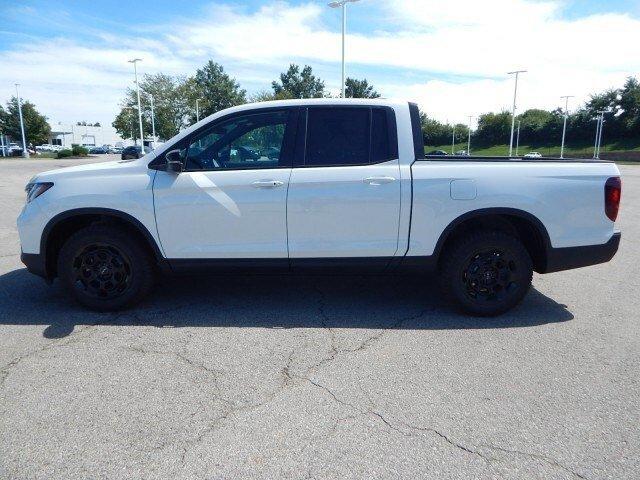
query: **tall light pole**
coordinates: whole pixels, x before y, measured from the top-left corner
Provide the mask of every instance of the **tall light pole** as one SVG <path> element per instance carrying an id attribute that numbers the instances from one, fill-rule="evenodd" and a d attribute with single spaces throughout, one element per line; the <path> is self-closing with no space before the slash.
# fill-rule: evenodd
<path id="1" fill-rule="evenodd" d="M 469 117 L 468 115 L 469 120 L 468 127 L 468 141 L 467 152 L 467 156 L 470 156 L 470 152 L 471 132 L 471 122 L 474 117 L 475 116 L 470 115 Z"/>
<path id="2" fill-rule="evenodd" d="M 599 111 L 596 119 L 597 123 L 594 147 L 594 152 L 593 159 L 599 159 L 600 144 L 602 136 L 602 131 L 604 120 L 604 111 Z"/>
<path id="3" fill-rule="evenodd" d="M 569 98 L 573 98 L 574 97 L 569 95 L 565 96 L 559 97 L 565 99 L 565 107 L 564 114 L 563 129 L 561 147 L 560 157 L 561 159 L 565 157 L 563 157 L 565 141 L 566 134 L 566 130 L 568 115 L 568 104 Z"/>
<path id="4" fill-rule="evenodd" d="M 452 138 L 452 146 L 451 155 L 454 155 L 455 145 L 455 132 L 456 126 L 454 121 L 453 127 Z"/>
<path id="5" fill-rule="evenodd" d="M 22 139 L 23 149 L 23 158 L 29 158 L 29 153 L 27 149 L 26 142 L 26 138 L 25 133 L 23 116 L 21 106 L 21 100 L 18 89 L 19 85 L 18 83 L 15 84 L 16 90 L 17 102 L 18 106 L 19 118 L 20 122 Z"/>
<path id="6" fill-rule="evenodd" d="M 196 119 L 198 123 L 199 121 L 199 99 L 196 99 Z"/>
<path id="7" fill-rule="evenodd" d="M 515 156 L 518 157 L 519 144 L 520 130 L 521 122 L 522 121 L 518 120 L 517 132 L 516 139 L 516 145 Z"/>
<path id="8" fill-rule="evenodd" d="M 345 46 L 346 24 L 346 7 L 347 3 L 354 3 L 360 0 L 341 0 L 337 1 L 332 1 L 327 5 L 332 8 L 336 8 L 341 7 L 342 11 L 342 62 L 341 93 L 341 97 L 345 99 Z"/>
<path id="9" fill-rule="evenodd" d="M 515 75 L 515 83 L 513 103 L 512 114 L 512 119 L 510 141 L 509 155 L 511 158 L 513 151 L 513 145 L 515 121 L 516 103 L 518 82 L 519 74 L 528 72 L 525 70 L 520 70 L 518 71 L 508 72 L 509 75 Z"/>
<path id="10" fill-rule="evenodd" d="M 136 59 L 129 60 L 128 63 L 133 63 L 134 67 L 135 79 L 137 94 L 138 112 L 140 133 L 142 152 L 144 154 L 144 135 L 143 130 L 142 115 L 140 95 L 140 90 L 137 73 L 137 62 L 141 61 L 143 60 L 139 58 L 134 58 Z"/>
<path id="11" fill-rule="evenodd" d="M 597 138 L 597 147 L 596 158 L 599 159 L 601 146 L 603 128 L 604 124 L 604 117 L 605 111 L 600 111 L 600 126 Z"/>
<path id="12" fill-rule="evenodd" d="M 150 98 L 151 112 L 152 132 L 154 147 L 155 148 L 156 137 L 155 128 L 155 121 L 154 104 L 154 100 L 153 95 L 147 92 Z"/>

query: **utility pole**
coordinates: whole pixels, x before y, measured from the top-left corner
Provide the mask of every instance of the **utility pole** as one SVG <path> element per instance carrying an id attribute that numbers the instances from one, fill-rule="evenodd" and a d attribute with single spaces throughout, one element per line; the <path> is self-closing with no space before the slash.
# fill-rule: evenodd
<path id="1" fill-rule="evenodd" d="M 559 97 L 565 99 L 565 107 L 564 114 L 563 129 L 561 147 L 561 151 L 560 156 L 561 160 L 563 158 L 564 148 L 565 142 L 566 130 L 568 115 L 568 104 L 569 98 L 573 98 L 573 96 L 568 95 L 566 96 Z"/>
<path id="2" fill-rule="evenodd" d="M 451 155 L 454 155 L 455 145 L 455 130 L 456 126 L 454 122 L 453 126 L 452 141 L 452 146 Z"/>
<path id="3" fill-rule="evenodd" d="M 604 111 L 599 111 L 596 119 L 597 123 L 595 139 L 594 148 L 594 153 L 593 158 L 598 160 L 600 149 L 600 144 L 602 136 L 602 132 L 604 120 Z"/>
<path id="4" fill-rule="evenodd" d="M 600 127 L 598 137 L 597 154 L 596 158 L 600 159 L 600 153 L 602 137 L 603 130 L 604 124 L 604 111 L 601 111 L 600 122 Z"/>
<path id="5" fill-rule="evenodd" d="M 469 115 L 468 132 L 468 139 L 467 156 L 470 156 L 470 151 L 471 133 L 471 122 L 474 117 L 474 116 Z"/>
<path id="6" fill-rule="evenodd" d="M 345 98 L 345 59 L 345 47 L 346 25 L 346 7 L 347 3 L 354 3 L 360 0 L 342 0 L 338 1 L 332 1 L 327 5 L 332 8 L 337 8 L 341 7 L 342 13 L 342 58 L 341 81 L 341 97 Z"/>
<path id="7" fill-rule="evenodd" d="M 196 99 L 196 121 L 199 122 L 199 99 Z"/>
<path id="8" fill-rule="evenodd" d="M 513 103 L 512 114 L 511 130 L 510 141 L 509 155 L 511 158 L 513 151 L 514 129 L 515 125 L 515 121 L 516 103 L 518 82 L 519 74 L 528 72 L 526 70 L 520 70 L 518 71 L 508 72 L 509 76 L 515 74 L 515 82 Z"/>
<path id="9" fill-rule="evenodd" d="M 515 156 L 518 157 L 519 144 L 520 130 L 521 121 L 519 120 L 518 119 L 517 134 L 516 141 L 516 145 Z"/>
<path id="10" fill-rule="evenodd" d="M 138 110 L 139 124 L 141 140 L 141 145 L 142 149 L 141 151 L 144 155 L 144 136 L 142 119 L 142 115 L 140 95 L 140 90 L 137 73 L 137 62 L 141 61 L 143 60 L 139 58 L 134 58 L 136 59 L 129 60 L 128 63 L 133 63 L 134 67 L 135 79 L 137 95 Z"/>
<path id="11" fill-rule="evenodd" d="M 148 94 L 150 97 L 151 113 L 152 129 L 152 133 L 154 145 L 154 149 L 155 147 L 156 140 L 155 125 L 154 102 L 154 100 L 153 95 L 149 94 Z"/>
<path id="12" fill-rule="evenodd" d="M 20 84 L 16 83 L 15 85 L 16 89 L 17 100 L 18 108 L 22 139 L 23 149 L 23 158 L 29 158 L 29 153 L 27 149 L 26 140 L 22 110 L 21 105 L 21 99 L 18 88 Z"/>

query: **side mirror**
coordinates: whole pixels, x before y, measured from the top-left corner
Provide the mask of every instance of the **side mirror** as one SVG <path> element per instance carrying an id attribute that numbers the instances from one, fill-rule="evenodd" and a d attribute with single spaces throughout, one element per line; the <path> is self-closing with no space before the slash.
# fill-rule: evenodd
<path id="1" fill-rule="evenodd" d="M 165 154 L 166 168 L 167 172 L 172 172 L 178 174 L 183 171 L 183 165 L 181 156 L 181 152 L 178 148 L 170 151 Z"/>

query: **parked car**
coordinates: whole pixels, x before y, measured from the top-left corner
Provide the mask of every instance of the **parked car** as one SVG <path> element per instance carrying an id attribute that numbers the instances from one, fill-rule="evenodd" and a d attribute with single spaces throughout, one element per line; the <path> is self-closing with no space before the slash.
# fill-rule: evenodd
<path id="1" fill-rule="evenodd" d="M 469 156 L 469 153 L 465 150 L 459 150 L 455 152 L 456 157 L 457 156 Z"/>
<path id="2" fill-rule="evenodd" d="M 114 154 L 121 154 L 124 148 L 116 146 L 114 147 L 110 147 L 109 149 L 109 153 Z"/>
<path id="3" fill-rule="evenodd" d="M 121 160 L 130 159 L 136 159 L 140 158 L 153 150 L 145 145 L 143 154 L 142 152 L 142 147 L 138 146 L 130 146 L 124 148 L 121 153 Z"/>
<path id="4" fill-rule="evenodd" d="M 425 155 L 432 156 L 445 156 L 449 154 L 445 151 L 441 150 L 433 150 L 429 152 Z"/>
<path id="5" fill-rule="evenodd" d="M 616 254 L 621 236 L 615 225 L 621 194 L 620 172 L 614 162 L 596 160 L 546 160 L 474 157 L 462 166 L 455 157 L 425 158 L 418 105 L 388 100 L 316 99 L 247 104 L 223 110 L 177 135 L 158 150 L 139 160 L 64 168 L 36 175 L 27 186 L 27 203 L 18 219 L 23 262 L 31 272 L 50 280 L 55 277 L 84 306 L 99 310 L 122 309 L 137 302 L 153 289 L 155 272 L 230 271 L 308 272 L 439 273 L 445 294 L 469 314 L 486 316 L 501 314 L 518 304 L 530 289 L 533 271 L 547 273 L 605 262 Z M 240 160 L 224 153 L 250 141 L 261 151 L 272 147 L 283 149 L 277 161 Z"/>
<path id="6" fill-rule="evenodd" d="M 542 158 L 542 154 L 541 154 L 538 152 L 530 152 L 526 154 L 525 153 L 524 158 Z"/>
<path id="7" fill-rule="evenodd" d="M 108 147 L 104 146 L 99 146 L 97 147 L 92 147 L 89 151 L 90 154 L 105 154 L 109 153 L 109 151 Z"/>
<path id="8" fill-rule="evenodd" d="M 9 143 L 7 148 L 8 154 L 8 156 L 22 156 L 23 154 L 23 148 L 16 143 L 12 142 L 10 143 Z"/>

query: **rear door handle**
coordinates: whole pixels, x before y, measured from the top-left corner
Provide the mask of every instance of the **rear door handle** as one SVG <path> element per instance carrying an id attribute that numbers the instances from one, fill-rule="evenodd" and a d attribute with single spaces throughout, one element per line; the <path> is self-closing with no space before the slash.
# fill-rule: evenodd
<path id="1" fill-rule="evenodd" d="M 256 188 L 273 188 L 281 186 L 285 183 L 284 182 L 275 180 L 260 180 L 258 181 L 254 181 L 251 185 Z"/>
<path id="2" fill-rule="evenodd" d="M 363 179 L 363 182 L 372 185 L 381 185 L 385 184 L 390 183 L 396 180 L 394 177 L 386 176 L 371 176 L 373 177 L 368 177 Z"/>

